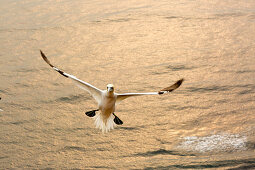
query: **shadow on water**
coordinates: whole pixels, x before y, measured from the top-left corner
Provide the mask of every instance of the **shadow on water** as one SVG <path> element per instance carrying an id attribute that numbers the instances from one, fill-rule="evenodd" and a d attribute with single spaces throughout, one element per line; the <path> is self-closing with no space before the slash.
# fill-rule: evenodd
<path id="1" fill-rule="evenodd" d="M 175 155 L 180 156 L 196 156 L 193 154 L 183 154 L 176 151 L 161 149 L 157 149 L 159 150 L 151 151 L 150 151 L 142 153 L 135 154 L 135 156 L 149 157 L 159 155 L 173 155 L 177 156 Z"/>
<path id="2" fill-rule="evenodd" d="M 255 168 L 255 159 L 254 158 L 250 159 L 234 160 L 214 161 L 212 162 L 207 162 L 203 164 L 191 165 L 175 165 L 163 166 L 153 167 L 149 167 L 143 168 L 147 170 L 154 169 L 160 169 L 158 170 L 169 169 L 175 168 L 182 169 L 197 169 L 212 168 L 229 167 L 231 167 L 241 165 L 240 167 L 233 169 L 244 168 L 251 169 Z"/>

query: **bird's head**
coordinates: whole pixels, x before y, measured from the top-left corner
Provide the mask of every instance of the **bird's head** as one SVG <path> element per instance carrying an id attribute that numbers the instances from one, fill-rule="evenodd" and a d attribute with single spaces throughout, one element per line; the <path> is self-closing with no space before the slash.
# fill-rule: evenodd
<path id="1" fill-rule="evenodd" d="M 108 84 L 107 87 L 107 91 L 110 92 L 114 92 L 114 85 L 112 84 Z"/>

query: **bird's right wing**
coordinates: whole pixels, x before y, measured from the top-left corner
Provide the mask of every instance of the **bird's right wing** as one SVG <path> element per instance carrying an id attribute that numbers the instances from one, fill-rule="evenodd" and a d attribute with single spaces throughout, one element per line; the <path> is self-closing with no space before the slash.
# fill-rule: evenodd
<path id="1" fill-rule="evenodd" d="M 69 78 L 73 80 L 78 87 L 80 87 L 80 88 L 85 90 L 90 93 L 97 102 L 100 103 L 102 92 L 103 91 L 99 89 L 90 84 L 79 79 L 74 76 L 64 72 L 52 65 L 48 59 L 42 51 L 40 50 L 41 55 L 45 62 L 52 67 L 52 68 L 63 76 L 67 78 Z"/>

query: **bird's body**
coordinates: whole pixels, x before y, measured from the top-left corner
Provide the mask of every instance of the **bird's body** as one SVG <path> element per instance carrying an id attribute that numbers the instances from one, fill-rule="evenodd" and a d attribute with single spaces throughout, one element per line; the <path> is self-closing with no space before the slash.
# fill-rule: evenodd
<path id="1" fill-rule="evenodd" d="M 87 112 L 86 111 L 86 115 L 90 117 L 94 117 L 95 121 L 96 127 L 102 129 L 103 132 L 107 132 L 112 129 L 117 125 L 120 125 L 124 123 L 115 115 L 115 112 L 116 104 L 120 103 L 123 100 L 129 97 L 135 96 L 150 95 L 161 95 L 172 91 L 176 89 L 182 84 L 183 80 L 183 79 L 178 80 L 177 82 L 172 85 L 161 90 L 156 92 L 136 93 L 126 93 L 122 94 L 116 93 L 114 91 L 114 87 L 112 84 L 108 84 L 106 90 L 101 90 L 90 84 L 79 79 L 74 76 L 64 72 L 52 65 L 43 52 L 41 50 L 41 55 L 45 62 L 51 66 L 54 70 L 58 72 L 65 77 L 72 79 L 79 87 L 89 92 L 96 101 L 97 101 L 98 105 L 98 109 Z M 99 111 L 98 115 L 96 112 Z"/>
<path id="2" fill-rule="evenodd" d="M 106 122 L 106 121 L 111 114 L 115 112 L 115 105 L 117 96 L 113 92 L 109 92 L 105 90 L 106 91 L 103 91 L 102 95 L 102 99 L 100 103 L 99 102 L 98 107 L 101 112 L 103 119 L 104 122 Z"/>

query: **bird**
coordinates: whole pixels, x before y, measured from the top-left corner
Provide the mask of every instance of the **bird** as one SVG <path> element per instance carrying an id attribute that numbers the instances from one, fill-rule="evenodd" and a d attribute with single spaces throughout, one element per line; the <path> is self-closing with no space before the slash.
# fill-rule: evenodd
<path id="1" fill-rule="evenodd" d="M 115 114 L 115 109 L 117 104 L 118 104 L 125 99 L 130 97 L 148 95 L 162 95 L 171 92 L 180 87 L 184 80 L 183 78 L 177 81 L 173 84 L 172 85 L 155 92 L 135 93 L 117 93 L 116 94 L 115 89 L 113 84 L 109 84 L 107 85 L 105 90 L 102 90 L 92 85 L 87 82 L 81 80 L 70 74 L 66 73 L 53 65 L 51 63 L 41 49 L 40 52 L 41 56 L 46 63 L 56 71 L 63 76 L 72 80 L 77 86 L 86 91 L 95 99 L 98 105 L 97 109 L 85 112 L 85 114 L 89 117 L 93 117 L 95 121 L 96 128 L 97 128 L 101 129 L 103 133 L 108 132 L 113 129 L 118 125 L 122 125 L 123 121 Z"/>

